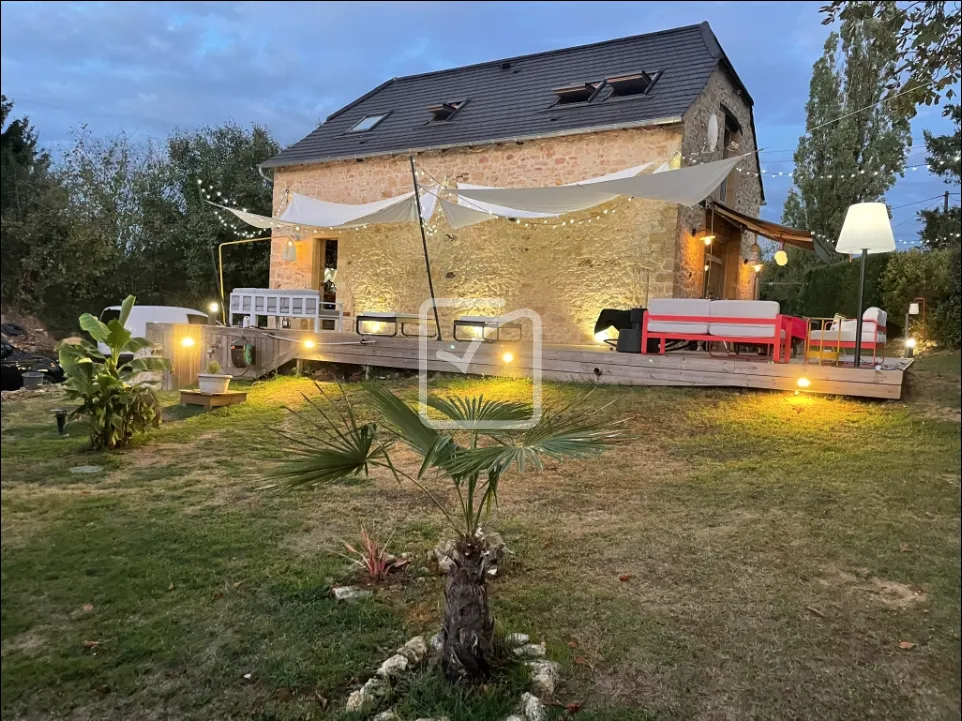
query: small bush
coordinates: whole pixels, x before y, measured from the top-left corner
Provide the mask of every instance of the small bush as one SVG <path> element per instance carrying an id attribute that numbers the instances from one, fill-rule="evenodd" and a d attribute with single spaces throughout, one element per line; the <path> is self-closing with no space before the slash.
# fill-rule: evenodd
<path id="1" fill-rule="evenodd" d="M 395 558 L 388 550 L 389 538 L 383 543 L 369 533 L 362 525 L 360 531 L 360 542 L 357 547 L 345 541 L 341 542 L 349 554 L 340 554 L 350 560 L 358 567 L 364 570 L 372 582 L 379 582 L 384 580 L 391 571 L 401 568 L 407 562 L 402 562 Z"/>
<path id="2" fill-rule="evenodd" d="M 206 366 L 206 373 L 213 375 L 217 375 L 221 373 L 222 368 L 218 361 L 211 359 Z"/>

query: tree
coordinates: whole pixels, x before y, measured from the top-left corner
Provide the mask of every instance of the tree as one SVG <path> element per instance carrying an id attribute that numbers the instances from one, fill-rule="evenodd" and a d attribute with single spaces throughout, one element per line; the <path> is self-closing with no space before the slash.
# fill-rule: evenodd
<path id="1" fill-rule="evenodd" d="M 4 304 L 32 310 L 36 303 L 35 287 L 37 279 L 22 262 L 38 244 L 42 245 L 52 233 L 48 223 L 57 219 L 57 211 L 63 200 L 50 175 L 50 159 L 47 153 L 38 147 L 38 136 L 27 117 L 10 120 L 14 103 L 2 95 L 0 147 L 0 262 L 0 297 Z"/>
<path id="2" fill-rule="evenodd" d="M 174 132 L 167 141 L 170 166 L 169 182 L 176 193 L 180 220 L 162 252 L 169 258 L 181 257 L 182 281 L 169 286 L 171 294 L 195 299 L 216 297 L 218 289 L 215 256 L 219 243 L 240 239 L 235 228 L 248 228 L 224 211 L 218 212 L 204 201 L 198 183 L 215 189 L 214 201 L 224 204 L 229 200 L 238 206 L 263 215 L 272 215 L 273 195 L 272 185 L 259 174 L 257 164 L 278 153 L 279 145 L 265 128 L 255 125 L 248 131 L 231 122 L 221 126 L 202 128 L 193 132 Z M 270 261 L 270 242 L 233 246 L 224 253 L 225 293 L 234 287 L 267 287 Z M 234 225 L 225 226 L 218 215 Z"/>
<path id="3" fill-rule="evenodd" d="M 783 208 L 783 223 L 812 231 L 826 260 L 838 260 L 833 248 L 848 207 L 854 203 L 878 200 L 894 184 L 896 177 L 904 171 L 906 146 L 910 143 L 909 121 L 905 115 L 894 114 L 880 102 L 886 93 L 883 78 L 889 73 L 895 53 L 895 39 L 885 34 L 877 20 L 843 20 L 839 33 L 831 33 L 825 42 L 823 56 L 814 64 L 806 110 L 806 133 L 800 138 L 795 154 L 794 185 Z M 786 312 L 794 311 L 805 272 L 819 262 L 814 254 L 788 249 L 789 263 L 784 267 L 767 268 L 762 278 L 764 296 L 787 303 Z"/>
<path id="4" fill-rule="evenodd" d="M 938 136 L 934 135 L 928 130 L 924 131 L 924 139 L 927 151 L 926 161 L 929 165 L 931 171 L 943 177 L 947 185 L 957 188 L 961 186 L 960 177 L 960 151 L 962 151 L 962 105 L 951 105 L 946 107 L 946 115 L 952 118 L 956 126 L 954 133 Z M 928 248 L 937 248 L 960 245 L 959 233 L 962 226 L 962 209 L 959 204 L 958 193 L 955 193 L 955 204 L 948 207 L 943 206 L 937 209 L 921 210 L 919 215 L 923 222 L 921 236 L 923 244 Z"/>
<path id="5" fill-rule="evenodd" d="M 269 183 L 257 173 L 257 163 L 278 152 L 279 146 L 262 127 L 245 130 L 233 124 L 204 128 L 191 133 L 174 132 L 164 144 L 151 140 L 137 143 L 124 133 L 100 138 L 81 125 L 55 164 L 37 145 L 37 135 L 26 118 L 7 122 L 13 105 L 3 98 L 2 183 L 2 297 L 4 303 L 31 311 L 56 331 L 74 330 L 77 316 L 84 311 L 95 312 L 133 292 L 148 303 L 203 307 L 218 295 L 217 244 L 238 238 L 239 221 L 226 228 L 212 207 L 202 201 L 198 181 L 214 187 L 241 206 L 263 214 L 271 214 L 272 191 Z M 225 287 L 267 285 L 270 243 L 236 246 L 225 254 Z"/>
<path id="6" fill-rule="evenodd" d="M 320 422 L 308 418 L 300 434 L 284 436 L 300 459 L 289 462 L 278 474 L 294 484 L 330 483 L 351 475 L 367 475 L 373 466 L 389 470 L 397 480 L 407 479 L 421 489 L 441 511 L 456 534 L 456 549 L 446 583 L 446 605 L 442 630 L 442 666 L 448 680 L 480 683 L 487 679 L 494 663 L 494 622 L 489 608 L 486 584 L 489 556 L 482 525 L 496 500 L 501 479 L 513 469 L 520 473 L 531 467 L 541 469 L 543 456 L 557 460 L 597 453 L 621 440 L 621 433 L 597 419 L 597 411 L 585 407 L 580 399 L 560 410 L 545 410 L 537 424 L 527 430 L 517 429 L 517 424 L 534 415 L 529 404 L 472 398 L 430 398 L 427 405 L 463 430 L 445 434 L 423 422 L 419 414 L 390 392 L 374 385 L 366 389 L 385 423 L 361 423 L 345 395 L 345 409 L 327 408 L 304 396 L 320 417 Z M 393 462 L 391 452 L 398 440 L 424 460 L 413 476 L 403 471 Z M 458 501 L 452 509 L 426 486 L 428 475 L 446 477 Z M 485 431 L 492 422 L 502 422 L 503 428 Z"/>
<path id="7" fill-rule="evenodd" d="M 950 100 L 956 93 L 951 87 L 959 82 L 962 52 L 962 5 L 958 2 L 932 1 L 901 3 L 888 0 L 858 1 L 836 0 L 820 9 L 826 16 L 823 23 L 829 24 L 839 19 L 844 23 L 872 18 L 878 25 L 881 34 L 895 39 L 895 62 L 887 68 L 883 79 L 887 82 L 888 94 L 903 113 L 914 115 L 916 104 L 932 105 L 940 101 L 942 90 Z"/>
<path id="8" fill-rule="evenodd" d="M 104 306 L 116 304 L 137 287 L 138 274 L 143 273 L 139 249 L 162 242 L 166 229 L 164 223 L 150 217 L 152 196 L 146 192 L 164 172 L 165 157 L 152 142 L 137 144 L 125 133 L 97 139 L 84 126 L 73 133 L 73 144 L 65 149 L 53 172 L 62 199 L 58 231 L 33 246 L 22 260 L 24 266 L 35 279 L 34 291 L 44 321 L 59 330 L 71 329 L 80 311 L 99 313 Z M 149 269 L 162 279 L 166 268 Z"/>

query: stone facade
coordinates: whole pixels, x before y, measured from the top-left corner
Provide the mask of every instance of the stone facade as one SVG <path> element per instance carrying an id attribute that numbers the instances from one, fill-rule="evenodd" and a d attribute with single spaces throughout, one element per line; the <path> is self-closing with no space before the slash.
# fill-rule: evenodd
<path id="1" fill-rule="evenodd" d="M 683 152 L 684 156 L 705 162 L 722 159 L 726 109 L 736 118 L 741 131 L 737 155 L 757 150 L 750 108 L 728 74 L 721 70 L 715 70 L 702 94 L 689 109 L 683 118 L 684 126 Z M 711 219 L 701 207 L 689 208 L 679 208 L 674 276 L 674 297 L 702 297 L 704 289 L 705 248 L 700 232 L 693 235 L 691 230 L 702 231 L 711 228 Z M 728 199 L 718 198 L 736 210 L 757 217 L 763 199 L 760 178 L 735 172 L 729 180 L 735 187 Z M 737 298 L 753 298 L 755 291 L 755 273 L 750 264 L 739 264 L 737 270 Z M 752 260 L 751 246 L 755 241 L 754 234 L 744 233 L 739 239 L 741 247 L 739 254 L 742 259 Z M 708 132 L 709 120 L 712 115 L 716 115 L 718 127 L 716 150 L 708 153 Z M 715 235 L 738 232 L 716 218 Z M 738 167 L 750 171 L 756 170 L 754 158 L 746 158 Z"/>
<path id="2" fill-rule="evenodd" d="M 592 329 L 599 310 L 605 307 L 627 308 L 646 304 L 648 298 L 701 294 L 701 275 L 692 271 L 693 264 L 703 265 L 688 248 L 701 240 L 688 238 L 690 227 L 704 227 L 703 213 L 660 202 L 623 199 L 564 217 L 575 225 L 521 225 L 501 218 L 453 231 L 438 212 L 428 227 L 428 248 L 437 298 L 504 298 L 503 312 L 530 307 L 542 316 L 545 343 L 593 343 Z M 542 186 L 575 182 L 648 162 L 661 164 L 678 152 L 688 153 L 703 138 L 710 106 L 723 102 L 750 128 L 747 106 L 736 98 L 731 83 L 717 72 L 703 95 L 680 123 L 421 153 L 415 159 L 424 174 L 419 182 L 462 182 L 494 186 Z M 337 298 L 348 312 L 391 310 L 414 313 L 429 296 L 419 226 L 407 223 L 317 234 L 317 238 L 338 240 Z M 413 187 L 408 156 L 388 156 L 277 169 L 275 177 L 275 214 L 279 213 L 287 190 L 339 203 L 364 203 L 398 195 Z M 315 265 L 324 257 L 311 239 L 295 242 L 297 261 L 284 261 L 282 255 L 289 238 L 278 235 L 272 243 L 271 287 L 316 287 L 320 275 Z M 739 209 L 757 213 L 759 193 L 745 183 L 738 187 Z M 497 309 L 480 306 L 459 314 L 497 314 Z M 442 313 L 442 327 L 449 334 L 454 315 Z M 755 149 L 749 130 L 741 147 Z"/>

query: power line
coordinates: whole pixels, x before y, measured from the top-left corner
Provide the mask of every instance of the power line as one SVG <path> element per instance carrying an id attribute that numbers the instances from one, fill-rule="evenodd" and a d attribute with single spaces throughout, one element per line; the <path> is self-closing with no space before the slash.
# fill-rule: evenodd
<path id="1" fill-rule="evenodd" d="M 898 209 L 907 207 L 943 198 L 944 194 L 938 194 L 938 195 L 925 199 L 903 204 L 898 206 L 895 206 L 890 209 L 894 211 Z"/>

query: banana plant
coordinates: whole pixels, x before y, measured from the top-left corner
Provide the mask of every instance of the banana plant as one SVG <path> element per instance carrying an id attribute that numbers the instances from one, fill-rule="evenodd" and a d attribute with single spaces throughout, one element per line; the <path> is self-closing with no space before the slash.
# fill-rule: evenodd
<path id="1" fill-rule="evenodd" d="M 111 449 L 125 445 L 136 435 L 158 425 L 161 419 L 160 406 L 153 388 L 138 376 L 146 372 L 163 371 L 169 368 L 168 360 L 152 357 L 135 357 L 136 353 L 150 346 L 148 339 L 133 336 L 125 327 L 136 298 L 130 294 L 123 302 L 119 318 L 104 323 L 88 312 L 79 317 L 79 325 L 94 342 L 83 339 L 74 343 L 61 343 L 58 350 L 60 363 L 65 373 L 64 387 L 69 399 L 81 401 L 71 414 L 71 419 L 85 417 L 89 420 L 91 446 L 98 449 Z M 108 349 L 108 353 L 101 352 L 96 343 L 103 343 Z M 131 359 L 121 360 L 129 355 Z"/>
<path id="2" fill-rule="evenodd" d="M 388 470 L 400 482 L 407 480 L 425 492 L 456 533 L 456 554 L 446 582 L 445 609 L 442 631 L 442 665 L 448 680 L 482 683 L 490 676 L 494 660 L 494 621 L 489 608 L 486 581 L 491 560 L 482 527 L 496 501 L 500 483 L 504 474 L 543 468 L 543 459 L 579 458 L 598 453 L 625 439 L 617 423 L 606 423 L 600 415 L 601 408 L 590 409 L 581 397 L 561 408 L 544 410 L 538 423 L 525 430 L 484 430 L 492 421 L 517 422 L 533 416 L 530 404 L 475 398 L 429 398 L 429 407 L 458 424 L 460 431 L 448 434 L 426 425 L 417 412 L 387 389 L 372 385 L 365 388 L 383 422 L 360 423 L 352 405 L 342 389 L 342 402 L 324 404 L 304 395 L 309 407 L 303 412 L 291 409 L 305 424 L 295 433 L 278 432 L 289 442 L 288 450 L 296 455 L 275 474 L 296 485 L 332 482 L 347 476 L 364 476 L 377 466 Z M 410 474 L 392 461 L 391 450 L 399 442 L 421 456 L 421 466 Z M 446 477 L 456 501 L 451 506 L 427 486 L 428 476 Z"/>

